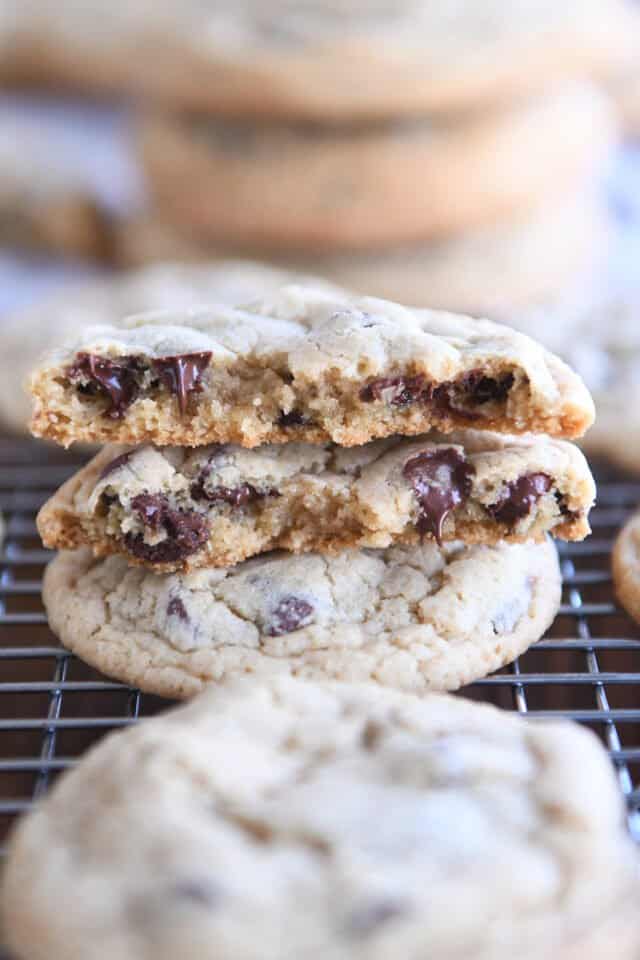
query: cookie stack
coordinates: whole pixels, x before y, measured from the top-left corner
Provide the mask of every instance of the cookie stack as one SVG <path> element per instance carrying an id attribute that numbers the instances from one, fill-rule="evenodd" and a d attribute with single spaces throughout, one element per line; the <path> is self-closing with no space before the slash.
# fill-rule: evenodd
<path id="1" fill-rule="evenodd" d="M 546 533 L 577 540 L 586 535 L 595 486 L 583 456 L 566 438 L 580 435 L 594 418 L 591 399 L 576 374 L 532 340 L 498 324 L 354 296 L 328 286 L 289 285 L 246 308 L 223 307 L 148 314 L 82 332 L 74 343 L 50 355 L 32 375 L 33 433 L 60 442 L 103 442 L 109 445 L 43 507 L 37 522 L 46 546 L 65 549 L 47 570 L 44 597 L 52 627 L 65 645 L 109 675 L 166 696 L 187 697 L 213 681 L 240 673 L 281 672 L 320 679 L 364 679 L 407 690 L 454 689 L 506 664 L 542 635 L 558 609 L 561 587 L 556 553 Z"/>
<path id="2" fill-rule="evenodd" d="M 431 2 L 366 5 L 311 3 L 300 8 L 284 0 L 275 4 L 241 3 L 217 11 L 199 24 L 206 39 L 193 57 L 191 79 L 202 78 L 169 97 L 169 82 L 148 85 L 157 105 L 142 112 L 138 142 L 159 223 L 134 228 L 124 258 L 174 252 L 182 256 L 248 251 L 329 277 L 351 288 L 425 306 L 493 314 L 552 294 L 601 250 L 608 231 L 597 183 L 616 137 L 608 99 L 593 81 L 620 68 L 630 46 L 631 12 L 618 0 L 558 3 L 553 0 L 523 0 L 517 3 Z"/>

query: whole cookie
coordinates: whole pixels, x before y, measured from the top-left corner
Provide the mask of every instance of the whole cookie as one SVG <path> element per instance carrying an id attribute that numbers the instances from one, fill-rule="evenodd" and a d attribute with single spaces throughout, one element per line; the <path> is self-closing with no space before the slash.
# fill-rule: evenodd
<path id="1" fill-rule="evenodd" d="M 625 609 L 636 621 L 640 623 L 640 511 L 630 518 L 619 533 L 615 543 L 612 555 L 612 566 L 614 586 L 618 598 Z"/>
<path id="2" fill-rule="evenodd" d="M 533 432 L 568 438 L 582 435 L 594 419 L 592 401 L 581 380 L 553 354 L 506 326 L 468 317 L 409 307 L 312 284 L 291 284 L 237 310 L 221 305 L 145 314 L 123 320 L 118 326 L 91 327 L 45 357 L 29 379 L 34 402 L 31 430 L 65 445 L 78 441 L 200 446 L 211 442 L 236 443 L 246 447 L 297 440 L 314 443 L 331 441 L 347 447 L 398 434 L 416 435 L 434 428 L 447 432 L 463 426 L 512 433 Z"/>
<path id="3" fill-rule="evenodd" d="M 66 289 L 32 306 L 15 311 L 4 319 L 0 332 L 0 348 L 3 360 L 3 370 L 0 379 L 0 422 L 17 432 L 25 432 L 29 418 L 30 405 L 26 390 L 27 377 L 42 355 L 85 327 L 100 324 L 114 324 L 127 315 L 154 309 L 187 307 L 214 300 L 230 304 L 244 302 L 272 292 L 282 284 L 302 275 L 248 261 L 236 260 L 218 260 L 203 264 L 160 263 L 124 273 L 91 284 Z"/>
<path id="4" fill-rule="evenodd" d="M 99 0 L 21 0 L 5 0 L 0 7 L 0 77 L 19 83 L 70 86 L 84 91 L 110 94 L 135 93 L 177 106 L 219 113 L 343 120 L 443 112 L 517 98 L 571 78 L 610 73 L 633 54 L 631 13 L 621 0 L 521 0 L 466 3 L 459 0 L 320 0 L 238 0 L 203 4 L 200 0 L 136 0 L 106 5 Z"/>
<path id="5" fill-rule="evenodd" d="M 281 678 L 259 683 L 247 678 L 203 696 L 191 704 L 108 737 L 67 775 L 13 833 L 4 879 L 3 910 L 8 946 L 23 960 L 256 960 L 429 958 L 433 960 L 533 960 L 541 957 L 568 960 L 634 959 L 638 946 L 638 858 L 623 830 L 620 796 L 607 757 L 592 733 L 571 724 L 538 724 L 459 699 L 431 695 L 421 698 L 349 684 L 319 685 Z"/>
<path id="6" fill-rule="evenodd" d="M 432 545 L 343 552 L 335 556 L 267 554 L 226 569 L 204 569 L 191 574 L 159 575 L 139 567 L 129 567 L 122 557 L 94 560 L 89 549 L 60 553 L 46 570 L 43 593 L 50 625 L 65 646 L 108 675 L 151 692 L 170 697 L 190 697 L 209 683 L 246 672 L 281 672 L 314 679 L 372 680 L 381 685 L 416 691 L 454 689 L 505 665 L 539 639 L 553 620 L 559 606 L 561 586 L 557 555 L 551 541 L 492 546 Z"/>
<path id="7" fill-rule="evenodd" d="M 211 242 L 269 251 L 299 251 L 373 250 L 437 238 L 518 215 L 546 201 L 552 203 L 603 164 L 614 143 L 611 109 L 607 98 L 595 87 L 572 87 L 516 106 L 442 121 L 420 120 L 344 128 L 279 126 L 156 114 L 145 119 L 140 136 L 141 155 L 150 188 L 162 217 Z"/>

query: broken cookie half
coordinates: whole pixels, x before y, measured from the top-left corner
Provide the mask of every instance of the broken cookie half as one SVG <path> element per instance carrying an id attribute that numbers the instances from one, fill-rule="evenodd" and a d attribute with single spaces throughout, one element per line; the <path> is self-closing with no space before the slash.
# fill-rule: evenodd
<path id="1" fill-rule="evenodd" d="M 121 554 L 129 562 L 164 572 L 228 566 L 275 548 L 299 552 L 335 553 L 346 548 L 381 548 L 424 541 L 496 544 L 501 541 L 542 540 L 547 532 L 566 540 L 580 540 L 589 533 L 588 515 L 596 492 L 584 455 L 572 444 L 543 437 L 514 437 L 469 430 L 444 435 L 433 433 L 418 438 L 394 437 L 351 448 L 295 443 L 248 449 L 228 444 L 198 448 L 107 446 L 44 505 L 38 518 L 38 529 L 47 548 L 90 546 L 95 555 Z"/>

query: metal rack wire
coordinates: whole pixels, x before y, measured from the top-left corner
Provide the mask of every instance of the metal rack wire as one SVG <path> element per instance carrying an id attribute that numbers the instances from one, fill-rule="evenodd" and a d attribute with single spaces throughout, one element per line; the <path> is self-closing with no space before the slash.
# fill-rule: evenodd
<path id="1" fill-rule="evenodd" d="M 61 648 L 48 628 L 40 599 L 41 574 L 50 555 L 39 546 L 34 520 L 38 507 L 78 465 L 78 458 L 31 442 L 0 439 L 0 508 L 6 521 L 6 538 L 0 558 L 0 845 L 4 843 L 11 822 L 45 792 L 55 777 L 109 730 L 128 725 L 167 706 L 165 701 L 109 681 Z M 562 608 L 546 638 L 508 668 L 466 689 L 462 694 L 534 717 L 570 717 L 593 728 L 607 746 L 628 806 L 630 828 L 640 841 L 640 629 L 615 606 L 609 569 L 610 548 L 616 531 L 640 500 L 640 482 L 624 482 L 601 473 L 598 506 L 592 515 L 594 535 L 582 544 L 560 546 L 564 583 Z"/>

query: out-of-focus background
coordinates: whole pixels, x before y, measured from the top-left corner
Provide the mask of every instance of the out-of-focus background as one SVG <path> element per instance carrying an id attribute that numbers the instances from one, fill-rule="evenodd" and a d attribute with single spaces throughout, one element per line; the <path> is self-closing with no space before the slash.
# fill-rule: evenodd
<path id="1" fill-rule="evenodd" d="M 321 276 L 367 294 L 503 319 L 544 340 L 582 371 L 602 407 L 601 426 L 592 431 L 586 447 L 640 471 L 640 154 L 640 13 L 630 0 L 517 0 L 513 2 L 386 0 L 239 0 L 235 4 L 198 0 L 110 0 L 1 0 L 0 10 L 0 331 L 0 422 L 23 433 L 28 407 L 20 384 L 40 353 L 78 326 L 143 309 L 215 297 L 220 275 L 202 289 L 190 274 L 152 265 L 175 261 L 208 264 L 234 255 Z M 254 299 L 256 277 L 221 291 L 221 298 Z"/>

